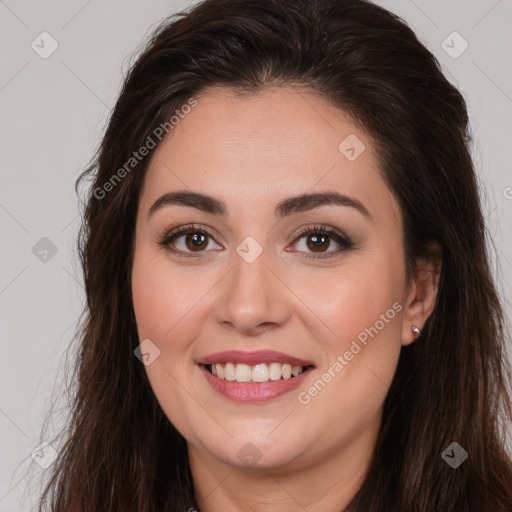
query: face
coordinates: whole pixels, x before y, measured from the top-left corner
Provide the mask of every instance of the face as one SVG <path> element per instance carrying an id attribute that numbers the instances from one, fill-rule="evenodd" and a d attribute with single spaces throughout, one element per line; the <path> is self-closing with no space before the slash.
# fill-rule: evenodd
<path id="1" fill-rule="evenodd" d="M 283 86 L 254 95 L 239 96 L 227 89 L 211 88 L 196 97 L 197 103 L 154 152 L 140 196 L 136 226 L 132 289 L 139 338 L 151 355 L 145 368 L 156 398 L 168 418 L 187 440 L 190 450 L 199 457 L 236 467 L 250 466 L 278 471 L 293 464 L 295 468 L 311 466 L 333 454 L 367 449 L 364 440 L 377 435 L 383 403 L 394 375 L 403 338 L 406 285 L 401 216 L 397 202 L 381 177 L 372 140 L 342 112 L 314 93 Z"/>

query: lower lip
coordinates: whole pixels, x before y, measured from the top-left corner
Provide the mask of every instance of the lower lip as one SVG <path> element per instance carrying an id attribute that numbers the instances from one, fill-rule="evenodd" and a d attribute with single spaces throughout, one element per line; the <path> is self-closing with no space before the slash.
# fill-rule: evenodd
<path id="1" fill-rule="evenodd" d="M 226 397 L 237 402 L 262 402 L 271 400 L 295 389 L 302 384 L 313 368 L 309 368 L 298 376 L 287 379 L 282 379 L 260 383 L 241 383 L 234 381 L 227 381 L 211 374 L 203 364 L 199 366 L 212 388 Z"/>

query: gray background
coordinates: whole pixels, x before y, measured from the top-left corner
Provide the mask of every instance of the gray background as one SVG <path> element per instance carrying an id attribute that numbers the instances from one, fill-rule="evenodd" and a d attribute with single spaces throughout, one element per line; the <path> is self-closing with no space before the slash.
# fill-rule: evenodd
<path id="1" fill-rule="evenodd" d="M 32 461 L 31 454 L 39 444 L 43 419 L 64 383 L 60 369 L 85 298 L 74 242 L 79 225 L 78 202 L 74 189 L 75 179 L 94 153 L 117 95 L 130 57 L 160 19 L 190 5 L 191 1 L 152 0 L 148 3 L 124 0 L 56 2 L 0 0 L 0 35 L 2 51 L 0 65 L 0 132 L 1 148 L 0 225 L 2 240 L 0 275 L 0 381 L 0 512 L 34 510 L 30 496 L 38 493 L 38 479 L 44 470 Z M 415 30 L 422 42 L 437 56 L 449 78 L 461 89 L 467 100 L 475 139 L 473 153 L 484 192 L 484 209 L 497 250 L 491 259 L 510 318 L 512 242 L 512 143 L 512 61 L 511 0 L 382 0 L 376 2 L 403 17 Z M 39 52 L 50 49 L 50 40 L 38 36 L 46 30 L 58 44 L 58 49 L 45 60 L 30 46 L 34 40 Z M 463 48 L 463 40 L 449 35 L 456 30 L 469 45 L 465 52 L 453 59 Z M 26 477 L 30 465 L 32 478 Z"/>

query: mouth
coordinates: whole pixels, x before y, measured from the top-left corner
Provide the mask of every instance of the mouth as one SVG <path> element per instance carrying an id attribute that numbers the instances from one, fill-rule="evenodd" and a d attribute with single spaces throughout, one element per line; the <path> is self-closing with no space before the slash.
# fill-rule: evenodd
<path id="1" fill-rule="evenodd" d="M 236 402 L 261 402 L 271 400 L 291 391 L 301 385 L 308 377 L 315 367 L 311 362 L 278 352 L 261 350 L 256 352 L 232 351 L 225 351 L 210 355 L 197 363 L 211 388 L 225 397 Z"/>

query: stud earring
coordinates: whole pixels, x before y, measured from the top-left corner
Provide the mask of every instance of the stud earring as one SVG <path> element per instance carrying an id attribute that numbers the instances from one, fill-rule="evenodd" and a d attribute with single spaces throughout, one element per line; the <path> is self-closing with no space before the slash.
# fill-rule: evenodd
<path id="1" fill-rule="evenodd" d="M 419 335 L 421 331 L 416 326 L 412 326 L 411 328 L 415 336 L 419 336 Z"/>

